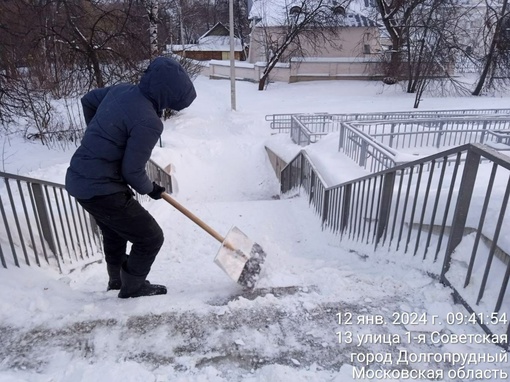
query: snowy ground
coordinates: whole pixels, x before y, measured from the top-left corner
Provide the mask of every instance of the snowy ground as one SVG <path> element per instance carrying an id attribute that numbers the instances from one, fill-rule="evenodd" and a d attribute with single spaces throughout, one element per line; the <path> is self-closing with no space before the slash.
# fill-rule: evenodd
<path id="1" fill-rule="evenodd" d="M 233 224 L 262 246 L 268 256 L 257 290 L 245 293 L 212 262 L 220 244 L 163 201 L 154 201 L 146 206 L 160 223 L 167 238 L 149 276 L 150 281 L 167 285 L 168 295 L 127 300 L 118 299 L 115 292 L 105 292 L 107 278 L 104 264 L 95 264 L 63 276 L 50 269 L 26 268 L 0 269 L 0 382 L 27 381 L 250 381 L 349 381 L 359 379 L 352 372 L 365 366 L 371 370 L 397 370 L 401 378 L 384 379 L 406 381 L 404 370 L 444 371 L 444 381 L 476 380 L 472 378 L 448 378 L 448 372 L 468 369 L 497 371 L 490 380 L 507 380 L 499 375 L 510 372 L 509 362 L 484 362 L 466 365 L 441 361 L 450 354 L 502 356 L 499 347 L 486 344 L 457 344 L 430 340 L 436 330 L 448 338 L 457 334 L 482 333 L 476 325 L 447 325 L 448 314 L 463 310 L 453 303 L 449 290 L 427 274 L 418 263 L 383 253 L 373 253 L 369 247 L 347 244 L 320 229 L 320 223 L 303 197 L 279 199 L 279 186 L 264 149 L 265 144 L 288 160 L 299 150 L 286 135 L 274 135 L 264 117 L 267 113 L 326 112 L 333 113 L 394 110 L 412 110 L 413 97 L 378 83 L 342 81 L 270 85 L 267 91 L 257 92 L 255 84 L 237 82 L 237 112 L 230 111 L 230 83 L 200 77 L 195 81 L 198 97 L 193 106 L 166 122 L 161 147 L 154 148 L 153 159 L 163 167 L 170 165 L 176 183 L 175 198 L 221 233 L 226 233 Z M 62 183 L 71 151 L 53 150 L 12 137 L 3 143 L 3 170 Z M 336 183 L 365 174 L 333 148 L 335 142 L 325 140 L 320 151 L 311 147 L 311 154 L 325 167 L 329 182 Z M 467 98 L 424 98 L 421 109 L 507 108 L 509 97 Z M 428 362 L 396 363 L 402 353 L 435 354 Z M 427 321 L 413 325 L 396 320 L 415 317 L 426 313 Z M 431 316 L 438 316 L 433 326 Z M 422 344 L 417 338 L 428 338 Z"/>

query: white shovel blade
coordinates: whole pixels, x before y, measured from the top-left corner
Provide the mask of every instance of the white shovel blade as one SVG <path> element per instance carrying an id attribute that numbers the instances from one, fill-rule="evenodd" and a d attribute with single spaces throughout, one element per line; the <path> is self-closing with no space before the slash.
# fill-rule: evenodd
<path id="1" fill-rule="evenodd" d="M 219 249 L 214 261 L 227 275 L 237 282 L 243 270 L 246 263 L 250 258 L 250 253 L 255 243 L 242 232 L 238 228 L 234 226 L 230 230 L 226 236 L 222 245 Z M 236 250 L 229 249 L 231 248 Z"/>

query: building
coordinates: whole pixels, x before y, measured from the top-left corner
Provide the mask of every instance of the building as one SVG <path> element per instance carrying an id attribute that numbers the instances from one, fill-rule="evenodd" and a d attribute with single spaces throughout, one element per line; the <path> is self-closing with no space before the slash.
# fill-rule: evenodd
<path id="1" fill-rule="evenodd" d="M 271 59 L 274 47 L 269 44 L 281 44 L 291 24 L 306 16 L 314 6 L 321 7 L 322 15 L 330 27 L 320 29 L 326 38 L 314 41 L 301 39 L 301 50 L 297 50 L 291 45 L 278 59 L 278 64 L 271 70 L 269 81 L 295 82 L 313 80 L 366 79 L 382 78 L 380 72 L 381 42 L 381 31 L 379 25 L 368 16 L 373 6 L 370 0 L 355 1 L 341 0 L 253 0 L 249 15 L 251 24 L 248 59 L 246 63 L 236 63 L 235 75 L 237 79 L 259 82 L 263 75 L 266 65 Z M 225 62 L 211 61 L 209 65 L 209 74 L 211 78 L 230 78 L 230 68 Z M 298 54 L 304 50 L 307 54 Z"/>
<path id="2" fill-rule="evenodd" d="M 250 13 L 250 18 L 252 25 L 252 30 L 250 36 L 249 62 L 253 63 L 268 60 L 271 54 L 271 48 L 265 41 L 277 41 L 286 33 L 295 17 L 305 17 L 307 13 L 306 5 L 314 10 L 320 8 L 319 13 L 331 12 L 331 17 L 325 16 L 325 22 L 331 23 L 331 33 L 328 37 L 328 27 L 323 31 L 325 38 L 306 42 L 302 49 L 309 53 L 306 58 L 356 58 L 371 57 L 380 51 L 379 38 L 380 32 L 376 23 L 364 15 L 349 9 L 350 2 L 332 0 L 324 2 L 283 0 L 254 0 Z M 294 53 L 282 56 L 281 62 L 288 62 L 299 57 Z M 296 51 L 290 47 L 287 52 Z M 341 4 L 345 3 L 345 7 Z"/>
<path id="3" fill-rule="evenodd" d="M 197 44 L 171 45 L 167 46 L 167 50 L 173 53 L 192 59 L 201 61 L 212 60 L 230 60 L 230 33 L 228 27 L 219 22 L 197 39 Z M 245 60 L 246 55 L 241 43 L 241 39 L 234 37 L 234 59 L 242 61 Z"/>

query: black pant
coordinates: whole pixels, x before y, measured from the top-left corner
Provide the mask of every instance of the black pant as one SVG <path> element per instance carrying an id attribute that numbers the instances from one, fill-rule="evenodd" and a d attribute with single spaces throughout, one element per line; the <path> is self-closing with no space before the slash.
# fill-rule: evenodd
<path id="1" fill-rule="evenodd" d="M 102 232 L 106 264 L 120 267 L 126 255 L 127 241 L 132 243 L 129 259 L 125 270 L 131 275 L 146 277 L 150 270 L 152 264 L 164 241 L 163 231 L 153 217 L 132 197 L 131 192 L 127 191 L 109 195 L 99 196 L 84 200 L 78 199 L 79 204 L 94 217 Z"/>

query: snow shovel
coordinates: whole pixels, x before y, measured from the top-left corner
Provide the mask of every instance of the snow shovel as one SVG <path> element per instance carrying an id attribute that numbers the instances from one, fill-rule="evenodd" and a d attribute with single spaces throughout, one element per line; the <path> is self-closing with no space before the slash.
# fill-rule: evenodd
<path id="1" fill-rule="evenodd" d="M 222 236 L 192 213 L 168 194 L 163 192 L 161 197 L 178 210 L 222 244 L 217 253 L 214 261 L 228 276 L 246 289 L 253 289 L 258 279 L 261 270 L 261 266 L 265 259 L 266 255 L 261 246 L 250 239 L 236 227 L 232 227 L 225 237 Z"/>

